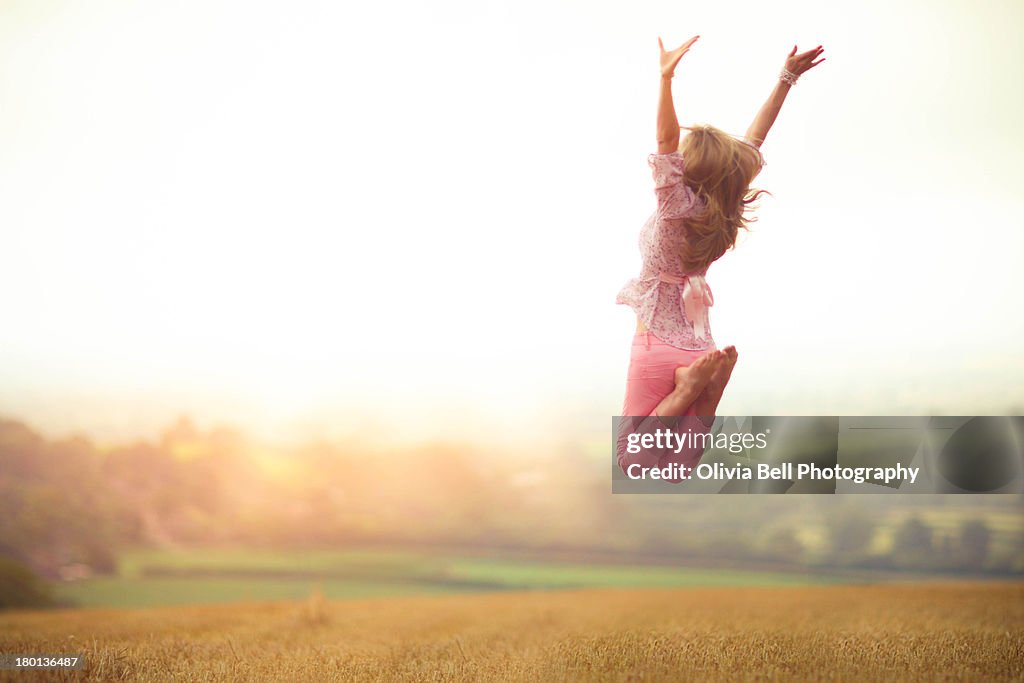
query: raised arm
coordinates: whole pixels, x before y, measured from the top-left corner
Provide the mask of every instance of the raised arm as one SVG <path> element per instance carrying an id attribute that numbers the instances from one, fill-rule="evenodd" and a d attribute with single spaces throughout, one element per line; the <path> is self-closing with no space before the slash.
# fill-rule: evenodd
<path id="1" fill-rule="evenodd" d="M 792 85 L 783 79 L 780 77 L 768 98 L 757 114 L 746 134 L 748 140 L 759 147 L 764 141 L 776 119 L 784 101 Z M 814 60 L 824 51 L 821 45 L 807 52 L 796 55 L 796 45 L 787 57 L 785 64 L 785 69 L 796 77 L 824 61 L 825 57 L 815 62 Z"/>
<path id="2" fill-rule="evenodd" d="M 692 38 L 675 50 L 665 51 L 661 38 L 658 38 L 661 70 L 660 91 L 657 116 L 657 138 L 658 154 L 666 154 L 676 151 L 679 143 L 680 129 L 676 116 L 671 88 L 671 82 L 674 75 L 674 70 L 680 59 L 698 39 L 699 35 Z"/>

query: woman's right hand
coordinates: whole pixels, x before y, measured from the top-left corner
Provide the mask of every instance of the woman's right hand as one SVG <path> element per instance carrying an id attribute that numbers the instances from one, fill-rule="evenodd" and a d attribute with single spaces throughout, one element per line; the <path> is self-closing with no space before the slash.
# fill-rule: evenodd
<path id="1" fill-rule="evenodd" d="M 670 51 L 665 51 L 661 37 L 657 38 L 660 50 L 660 61 L 662 78 L 671 78 L 674 74 L 674 70 L 681 58 L 698 39 L 701 36 L 697 35 L 687 41 L 677 49 Z"/>
<path id="2" fill-rule="evenodd" d="M 820 45 L 813 49 L 800 54 L 796 54 L 797 46 L 794 45 L 793 49 L 787 56 L 785 64 L 785 68 L 792 73 L 798 76 L 824 61 L 825 58 L 815 61 L 815 59 L 823 53 L 823 47 Z"/>

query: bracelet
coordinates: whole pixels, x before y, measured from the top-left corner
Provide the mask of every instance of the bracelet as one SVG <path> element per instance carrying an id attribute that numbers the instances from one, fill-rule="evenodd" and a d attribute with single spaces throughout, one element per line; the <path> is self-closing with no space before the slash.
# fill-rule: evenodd
<path id="1" fill-rule="evenodd" d="M 789 71 L 785 68 L 784 66 L 779 75 L 779 78 L 783 81 L 791 85 L 795 85 L 799 77 L 800 76 Z"/>

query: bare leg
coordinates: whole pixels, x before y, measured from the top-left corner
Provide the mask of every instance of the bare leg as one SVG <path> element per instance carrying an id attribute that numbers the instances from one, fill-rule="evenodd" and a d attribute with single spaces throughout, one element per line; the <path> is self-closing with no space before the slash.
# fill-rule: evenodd
<path id="1" fill-rule="evenodd" d="M 715 414 L 738 357 L 738 354 L 734 346 L 728 346 L 723 350 L 724 360 L 717 367 L 711 378 L 706 384 L 696 401 L 695 406 L 697 416 L 704 418 L 713 418 Z"/>
<path id="2" fill-rule="evenodd" d="M 697 359 L 692 365 L 677 368 L 675 372 L 675 389 L 659 403 L 655 411 L 664 424 L 674 425 L 677 417 L 684 415 L 694 402 L 701 394 L 726 358 L 724 352 L 713 350 Z"/>

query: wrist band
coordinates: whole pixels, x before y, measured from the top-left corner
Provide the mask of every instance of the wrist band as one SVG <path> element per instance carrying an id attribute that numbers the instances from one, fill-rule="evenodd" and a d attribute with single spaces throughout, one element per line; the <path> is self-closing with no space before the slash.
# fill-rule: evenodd
<path id="1" fill-rule="evenodd" d="M 799 77 L 798 75 L 793 73 L 789 71 L 784 67 L 779 74 L 779 78 L 785 82 L 791 85 L 795 85 Z"/>

